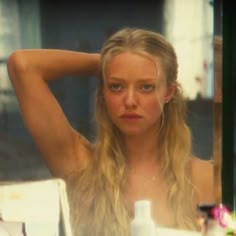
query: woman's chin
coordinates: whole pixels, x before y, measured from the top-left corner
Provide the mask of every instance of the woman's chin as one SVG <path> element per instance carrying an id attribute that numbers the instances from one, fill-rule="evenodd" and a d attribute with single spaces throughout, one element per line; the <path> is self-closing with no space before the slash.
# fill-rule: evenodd
<path id="1" fill-rule="evenodd" d="M 130 129 L 126 128 L 128 129 L 120 129 L 121 133 L 125 136 L 135 136 L 142 135 L 144 132 L 139 129 L 136 129 L 132 128 L 134 129 L 128 128 Z"/>

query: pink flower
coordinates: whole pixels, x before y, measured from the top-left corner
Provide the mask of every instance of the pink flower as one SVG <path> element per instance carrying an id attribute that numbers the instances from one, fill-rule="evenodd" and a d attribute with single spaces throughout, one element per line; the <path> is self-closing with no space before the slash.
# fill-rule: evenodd
<path id="1" fill-rule="evenodd" d="M 229 221 L 233 220 L 231 218 L 230 212 L 226 207 L 221 204 L 219 206 L 215 206 L 214 209 L 213 207 L 211 213 L 215 220 L 217 220 L 220 226 L 224 227 L 224 228 L 228 226 Z"/>

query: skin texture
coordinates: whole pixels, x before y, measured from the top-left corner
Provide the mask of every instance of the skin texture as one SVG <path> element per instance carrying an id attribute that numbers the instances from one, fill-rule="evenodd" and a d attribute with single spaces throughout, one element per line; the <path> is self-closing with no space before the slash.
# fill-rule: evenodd
<path id="1" fill-rule="evenodd" d="M 113 57 L 107 67 L 106 77 L 105 79 L 104 96 L 109 114 L 113 122 L 121 131 L 125 135 L 143 135 L 154 131 L 159 123 L 163 105 L 167 97 L 167 88 L 166 81 L 163 74 L 161 72 L 158 74 L 157 68 L 160 69 L 160 66 L 156 66 L 153 60 L 137 54 L 126 52 Z"/>

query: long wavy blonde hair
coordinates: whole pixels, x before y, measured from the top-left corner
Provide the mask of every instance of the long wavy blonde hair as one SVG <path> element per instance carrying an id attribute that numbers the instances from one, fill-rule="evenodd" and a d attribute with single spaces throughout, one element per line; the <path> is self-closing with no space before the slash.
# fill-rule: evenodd
<path id="1" fill-rule="evenodd" d="M 175 227 L 187 229 L 196 229 L 195 214 L 196 200 L 197 202 L 196 192 L 191 179 L 191 167 L 190 163 L 191 153 L 191 136 L 190 131 L 185 121 L 185 104 L 180 85 L 178 84 L 177 79 L 178 66 L 175 52 L 171 44 L 164 39 L 164 37 L 157 33 L 142 29 L 130 28 L 125 28 L 112 35 L 105 43 L 101 52 L 101 56 L 100 75 L 98 81 L 96 100 L 97 137 L 94 147 L 94 155 L 93 159 L 86 169 L 75 174 L 68 181 L 68 189 L 71 206 L 72 219 L 75 235 L 79 235 L 94 236 L 124 236 L 130 234 L 130 226 L 131 214 L 124 198 L 124 190 L 126 186 L 127 172 L 125 151 L 120 132 L 111 121 L 106 109 L 103 96 L 104 77 L 106 65 L 113 56 L 125 51 L 138 52 L 155 58 L 159 58 L 167 79 L 167 85 L 175 84 L 176 88 L 173 98 L 163 107 L 161 128 L 156 127 L 159 133 L 158 145 L 161 155 L 162 174 L 168 186 L 168 202 L 175 218 Z"/>

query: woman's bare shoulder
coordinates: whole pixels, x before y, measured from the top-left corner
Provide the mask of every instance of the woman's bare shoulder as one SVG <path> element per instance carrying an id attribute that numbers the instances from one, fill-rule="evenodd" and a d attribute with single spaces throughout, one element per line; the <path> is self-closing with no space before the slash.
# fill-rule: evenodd
<path id="1" fill-rule="evenodd" d="M 193 170 L 197 171 L 201 170 L 205 170 L 208 171 L 204 174 L 209 174 L 209 171 L 213 171 L 213 164 L 212 160 L 207 160 L 196 157 L 192 157 L 191 159 L 191 163 Z"/>
<path id="2" fill-rule="evenodd" d="M 192 175 L 193 181 L 198 191 L 199 195 L 199 201 L 202 203 L 208 203 L 213 202 L 215 201 L 214 194 L 214 169 L 213 164 L 211 160 L 205 160 L 195 157 L 191 159 L 192 173 Z"/>

